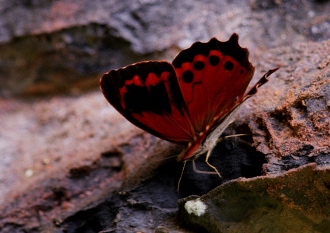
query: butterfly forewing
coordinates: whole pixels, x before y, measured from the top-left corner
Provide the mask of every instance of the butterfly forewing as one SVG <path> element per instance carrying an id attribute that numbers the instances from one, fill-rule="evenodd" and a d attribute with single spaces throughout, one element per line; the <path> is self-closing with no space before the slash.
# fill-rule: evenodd
<path id="1" fill-rule="evenodd" d="M 109 102 L 125 117 L 135 125 L 159 137 L 169 141 L 180 143 L 186 143 L 192 140 L 193 134 L 186 108 L 178 83 L 174 69 L 170 63 L 163 61 L 151 61 L 138 63 L 116 70 L 112 70 L 101 77 L 100 85 L 103 93 Z"/>
<path id="2" fill-rule="evenodd" d="M 173 65 L 178 76 L 179 82 L 187 108 L 194 127 L 197 132 L 204 132 L 206 127 L 213 122 L 214 117 L 220 118 L 227 115 L 234 107 L 238 103 L 243 100 L 244 94 L 249 83 L 253 76 L 254 68 L 248 60 L 248 50 L 240 47 L 238 43 L 238 36 L 235 34 L 226 42 L 220 42 L 215 38 L 206 43 L 197 42 L 187 49 L 182 51 L 173 61 Z"/>

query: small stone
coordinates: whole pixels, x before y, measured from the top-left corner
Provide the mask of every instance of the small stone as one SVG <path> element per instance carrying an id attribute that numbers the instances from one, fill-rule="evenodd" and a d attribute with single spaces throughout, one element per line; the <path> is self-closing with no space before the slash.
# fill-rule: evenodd
<path id="1" fill-rule="evenodd" d="M 185 208 L 188 213 L 189 214 L 193 214 L 197 216 L 200 216 L 204 214 L 206 209 L 206 205 L 201 201 L 199 200 L 201 199 L 197 199 L 195 200 L 191 200 L 186 202 L 185 204 Z"/>
<path id="2" fill-rule="evenodd" d="M 32 177 L 34 173 L 32 169 L 27 169 L 25 173 L 25 176 L 28 177 Z"/>

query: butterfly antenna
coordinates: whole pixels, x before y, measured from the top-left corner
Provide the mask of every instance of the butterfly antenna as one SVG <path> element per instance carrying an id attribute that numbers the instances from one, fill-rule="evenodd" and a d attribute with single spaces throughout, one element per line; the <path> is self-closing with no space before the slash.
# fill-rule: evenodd
<path id="1" fill-rule="evenodd" d="M 233 134 L 235 135 L 230 135 L 223 137 L 221 137 L 221 138 L 217 140 L 217 144 L 218 143 L 228 138 L 235 137 L 246 136 L 250 134 Z"/>
<path id="2" fill-rule="evenodd" d="M 177 191 L 178 193 L 180 189 L 180 185 L 183 175 L 186 164 L 187 161 L 182 162 L 184 163 L 180 177 L 178 183 L 177 187 Z"/>
<path id="3" fill-rule="evenodd" d="M 164 158 L 156 160 L 154 161 L 162 161 L 174 158 L 178 157 L 178 155 L 174 155 L 172 156 L 171 156 Z"/>

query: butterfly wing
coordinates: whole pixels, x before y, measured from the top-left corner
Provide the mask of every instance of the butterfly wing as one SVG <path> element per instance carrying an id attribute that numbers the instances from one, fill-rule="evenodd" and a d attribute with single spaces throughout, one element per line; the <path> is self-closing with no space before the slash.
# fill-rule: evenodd
<path id="1" fill-rule="evenodd" d="M 248 59 L 248 50 L 239 46 L 237 34 L 233 34 L 229 40 L 225 42 L 221 42 L 214 38 L 207 43 L 197 42 L 187 49 L 180 52 L 173 62 L 185 103 L 194 128 L 198 133 L 203 132 L 213 122 L 215 118 L 221 119 L 227 115 L 233 110 L 234 106 L 243 101 L 246 89 L 254 74 L 254 68 Z"/>
<path id="2" fill-rule="evenodd" d="M 111 71 L 103 75 L 100 81 L 101 90 L 108 101 L 125 117 L 132 123 L 144 130 L 156 136 L 169 141 L 184 144 L 192 140 L 194 133 L 188 116 L 187 118 L 187 110 L 178 82 L 173 66 L 169 63 L 165 61 L 150 61 L 137 63 L 123 68 Z"/>
<path id="3" fill-rule="evenodd" d="M 180 52 L 171 64 L 165 61 L 155 61 L 138 63 L 116 70 L 112 70 L 102 76 L 100 83 L 102 92 L 110 103 L 125 117 L 135 125 L 156 136 L 169 141 L 188 145 L 186 149 L 177 159 L 181 160 L 192 158 L 207 147 L 205 143 L 207 136 L 213 132 L 221 131 L 230 123 L 233 116 L 233 111 L 249 97 L 255 94 L 258 87 L 267 82 L 267 77 L 277 69 L 269 71 L 250 91 L 246 93 L 247 87 L 253 76 L 254 68 L 248 59 L 248 50 L 238 45 L 238 34 L 233 34 L 227 42 L 221 42 L 214 38 L 206 43 L 196 42 L 191 47 Z M 219 125 L 221 130 L 216 130 Z"/>
<path id="4" fill-rule="evenodd" d="M 208 125 L 203 133 L 199 134 L 199 137 L 190 144 L 188 146 L 180 155 L 179 153 L 177 160 L 182 161 L 189 159 L 195 159 L 199 155 L 212 149 L 216 144 L 221 134 L 234 119 L 242 103 L 252 96 L 256 94 L 259 87 L 268 82 L 268 77 L 280 68 L 276 68 L 268 71 L 254 86 L 250 91 L 243 95 L 243 99 L 237 102 L 228 112 L 227 110 L 225 116 L 221 111 L 219 115 L 214 118 L 212 122 Z"/>

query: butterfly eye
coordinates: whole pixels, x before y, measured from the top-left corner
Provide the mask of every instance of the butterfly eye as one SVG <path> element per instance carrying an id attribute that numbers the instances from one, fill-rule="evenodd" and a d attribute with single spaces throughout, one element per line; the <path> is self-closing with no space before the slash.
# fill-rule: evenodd
<path id="1" fill-rule="evenodd" d="M 190 83 L 192 82 L 194 78 L 194 73 L 193 75 L 192 71 L 188 70 L 184 72 L 182 78 L 185 83 Z"/>
<path id="2" fill-rule="evenodd" d="M 215 66 L 219 64 L 220 62 L 220 58 L 218 56 L 214 55 L 213 55 L 209 57 L 209 61 L 211 66 Z"/>
<path id="3" fill-rule="evenodd" d="M 230 61 L 227 61 L 225 64 L 225 69 L 229 71 L 233 69 L 234 68 L 234 64 Z"/>
<path id="4" fill-rule="evenodd" d="M 196 61 L 194 64 L 194 68 L 199 71 L 204 69 L 205 65 L 205 63 L 201 61 Z"/>

